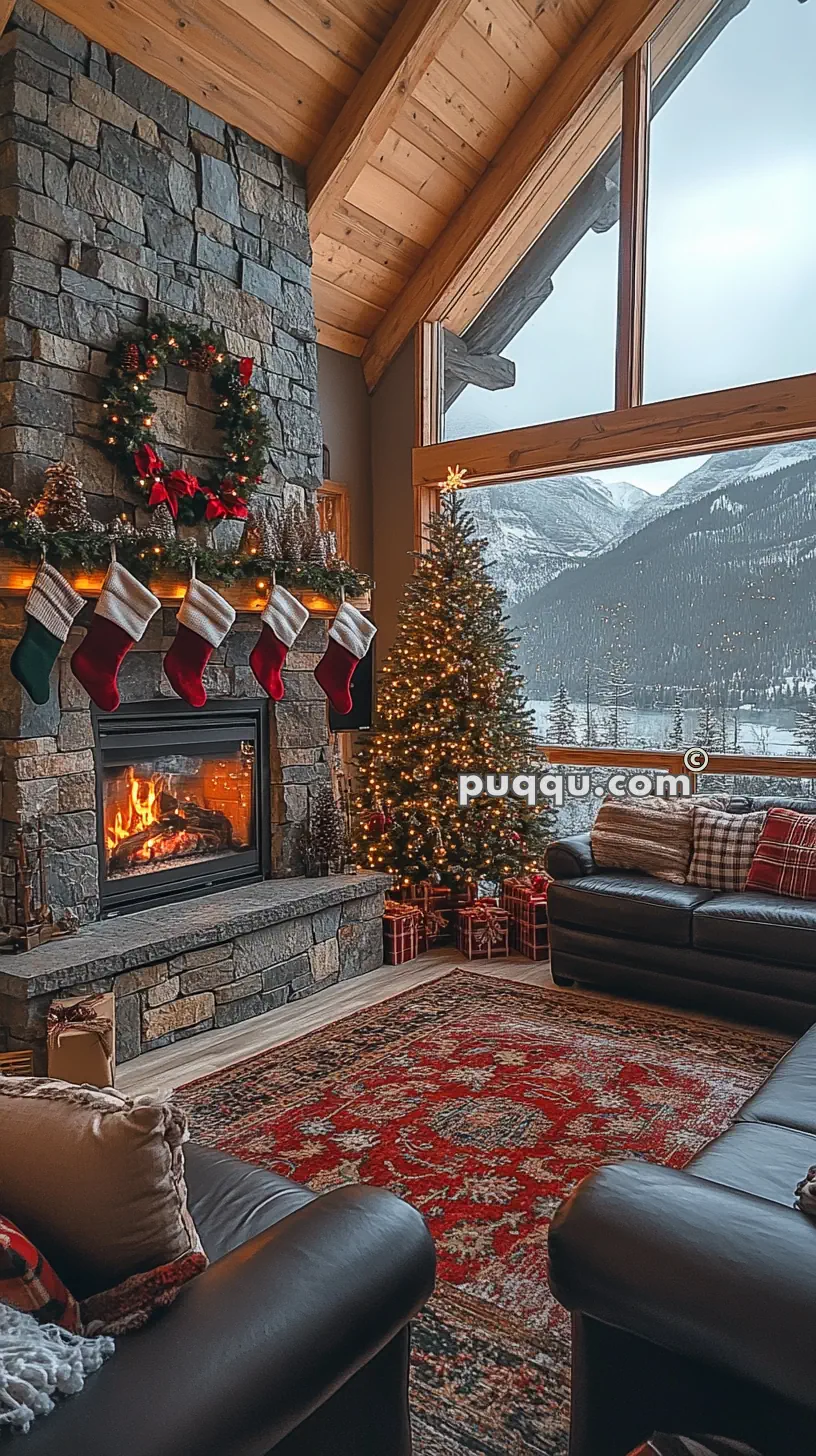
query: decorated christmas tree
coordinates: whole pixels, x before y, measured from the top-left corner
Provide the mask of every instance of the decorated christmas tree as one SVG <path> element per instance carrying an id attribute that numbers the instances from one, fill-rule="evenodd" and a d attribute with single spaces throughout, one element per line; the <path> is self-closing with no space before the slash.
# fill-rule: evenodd
<path id="1" fill-rule="evenodd" d="M 539 863 L 554 820 L 550 811 L 516 796 L 472 798 L 467 806 L 458 805 L 458 777 L 465 773 L 515 775 L 535 771 L 540 757 L 515 658 L 515 647 L 503 614 L 504 595 L 491 583 L 484 556 L 485 541 L 477 540 L 460 492 L 444 496 L 441 512 L 429 523 L 429 550 L 419 556 L 401 608 L 396 639 L 379 679 L 377 724 L 358 755 L 360 826 L 354 848 L 359 859 L 375 869 L 393 872 L 405 886 L 427 879 L 456 889 L 481 879 L 497 882 L 505 875 L 525 871 Z"/>

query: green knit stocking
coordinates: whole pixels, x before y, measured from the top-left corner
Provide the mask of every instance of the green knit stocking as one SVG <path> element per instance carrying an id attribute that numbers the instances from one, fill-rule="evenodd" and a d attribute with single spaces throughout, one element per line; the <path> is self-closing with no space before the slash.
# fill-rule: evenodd
<path id="1" fill-rule="evenodd" d="M 12 655 L 10 669 L 35 704 L 47 703 L 50 692 L 50 674 L 75 618 L 83 605 L 83 600 L 55 568 L 45 562 L 38 572 L 25 605 L 27 623 L 24 635 Z"/>

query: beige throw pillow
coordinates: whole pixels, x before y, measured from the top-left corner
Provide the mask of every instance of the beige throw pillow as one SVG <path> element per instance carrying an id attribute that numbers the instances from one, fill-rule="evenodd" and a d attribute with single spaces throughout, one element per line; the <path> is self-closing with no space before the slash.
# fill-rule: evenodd
<path id="1" fill-rule="evenodd" d="M 607 797 L 602 803 L 591 831 L 591 847 L 594 860 L 599 867 L 635 870 L 675 884 L 685 884 L 692 854 L 693 836 L 693 811 L 695 803 L 718 804 L 722 802 L 709 797 L 704 800 L 651 798 L 638 800 Z"/>
<path id="2" fill-rule="evenodd" d="M 182 1145 L 188 1135 L 185 1116 L 171 1104 L 150 1096 L 130 1099 L 112 1089 L 100 1090 L 42 1078 L 0 1077 L 0 1206 L 5 1214 L 25 1230 L 79 1300 L 108 1289 L 133 1275 L 173 1262 L 202 1247 L 188 1211 Z"/>

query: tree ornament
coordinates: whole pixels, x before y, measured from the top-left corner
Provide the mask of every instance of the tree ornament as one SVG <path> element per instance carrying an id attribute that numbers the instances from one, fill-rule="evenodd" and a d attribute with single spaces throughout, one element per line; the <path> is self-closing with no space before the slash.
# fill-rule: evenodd
<path id="1" fill-rule="evenodd" d="M 177 616 L 177 631 L 175 639 L 164 660 L 164 671 L 174 691 L 192 707 L 199 708 L 206 704 L 207 694 L 202 680 L 204 671 L 215 649 L 220 646 L 235 621 L 236 612 L 216 591 L 193 576 Z"/>
<path id="2" fill-rule="evenodd" d="M 27 624 L 23 637 L 12 654 L 10 668 L 12 674 L 22 685 L 34 703 L 41 705 L 48 701 L 50 694 L 50 674 L 75 618 L 84 605 L 84 600 L 54 566 L 44 562 L 38 571 L 25 603 Z"/>
<path id="3" fill-rule="evenodd" d="M 114 560 L 109 567 L 87 634 L 71 659 L 72 672 L 101 711 L 112 712 L 118 708 L 120 700 L 117 684 L 118 671 L 126 654 L 142 637 L 150 621 L 160 607 L 160 601 L 152 592 L 120 564 Z"/>
<path id="4" fill-rule="evenodd" d="M 314 671 L 314 675 L 335 711 L 342 715 L 350 713 L 352 708 L 350 685 L 359 662 L 366 654 L 377 631 L 373 623 L 349 603 L 343 602 L 329 631 L 329 643 L 323 656 Z"/>
<path id="5" fill-rule="evenodd" d="M 262 629 L 261 634 L 250 655 L 249 664 L 256 679 L 270 698 L 279 702 L 285 695 L 281 672 L 287 653 L 304 627 L 309 615 L 307 608 L 281 586 L 275 584 L 261 617 Z"/>
<path id="6" fill-rule="evenodd" d="M 93 524 L 87 508 L 85 493 L 76 468 L 71 462 L 64 461 L 47 467 L 44 473 L 44 490 L 33 512 L 42 522 L 47 531 L 79 532 L 93 530 Z"/>

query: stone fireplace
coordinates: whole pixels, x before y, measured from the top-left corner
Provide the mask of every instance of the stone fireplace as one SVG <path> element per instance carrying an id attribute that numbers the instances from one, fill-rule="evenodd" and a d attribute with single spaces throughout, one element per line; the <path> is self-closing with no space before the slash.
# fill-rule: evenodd
<path id="1" fill-rule="evenodd" d="M 209 717 L 191 712 L 175 697 L 161 667 L 175 632 L 175 606 L 167 599 L 118 675 L 123 708 L 109 719 L 95 713 L 68 663 L 93 609 L 89 601 L 65 645 L 46 705 L 35 707 L 9 672 L 9 660 L 24 627 L 23 593 L 0 592 L 0 773 L 0 913 L 9 918 L 15 893 L 12 852 L 21 824 L 43 826 L 47 897 L 57 916 L 71 910 L 83 927 L 78 936 L 0 961 L 0 1047 L 34 1047 L 42 1066 L 45 1010 L 53 993 L 116 986 L 120 1059 L 195 1031 L 228 1024 L 381 962 L 382 877 L 302 883 L 301 833 L 315 788 L 331 778 L 327 706 L 312 673 L 327 641 L 327 621 L 312 617 L 288 657 L 285 700 L 269 703 L 247 665 L 259 628 L 257 612 L 242 611 L 206 671 Z M 139 527 L 148 519 L 100 447 L 100 388 L 116 341 L 157 314 L 193 326 L 222 328 L 230 355 L 251 357 L 272 447 L 259 492 L 272 501 L 312 503 L 323 471 L 305 186 L 302 169 L 101 47 L 29 0 L 19 0 L 0 42 L 0 326 L 3 336 L 0 484 L 23 501 L 40 494 L 45 466 L 66 459 L 78 467 L 92 515 L 104 523 L 122 515 Z M 158 378 L 154 430 L 167 465 L 206 476 L 222 445 L 207 377 L 168 365 Z M 219 524 L 217 545 L 235 547 L 241 523 Z M 176 743 L 156 741 L 169 724 Z"/>

